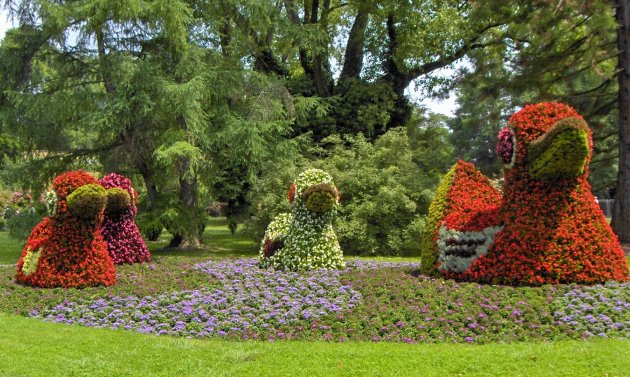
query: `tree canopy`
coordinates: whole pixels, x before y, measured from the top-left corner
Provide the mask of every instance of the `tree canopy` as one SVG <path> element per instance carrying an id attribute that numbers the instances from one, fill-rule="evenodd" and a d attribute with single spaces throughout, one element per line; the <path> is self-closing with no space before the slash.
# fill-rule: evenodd
<path id="1" fill-rule="evenodd" d="M 393 128 L 406 127 L 413 149 L 426 156 L 413 158 L 414 166 L 435 172 L 445 166 L 438 152 L 432 166 L 427 165 L 433 146 L 425 142 L 433 137 L 417 124 L 436 123 L 434 116 L 409 100 L 405 93 L 412 88 L 431 96 L 444 96 L 454 89 L 458 105 L 453 117 L 439 127 L 446 132 L 446 123 L 456 156 L 477 162 L 485 173 L 500 174 L 493 150 L 497 132 L 510 112 L 529 102 L 554 99 L 574 105 L 594 128 L 596 143 L 592 177 L 594 189 L 604 193 L 615 185 L 617 112 L 616 24 L 612 5 L 606 1 L 469 1 L 277 0 L 132 0 L 123 2 L 111 0 L 4 0 L 2 5 L 19 25 L 8 32 L 0 45 L 0 154 L 4 159 L 3 175 L 16 186 L 41 189 L 52 176 L 71 167 L 126 173 L 138 178 L 142 194 L 141 208 L 163 222 L 174 236 L 173 245 L 199 245 L 207 204 L 212 201 L 226 202 L 228 217 L 235 219 L 251 213 L 251 193 L 270 167 L 305 158 L 315 160 L 322 156 L 308 155 L 316 147 L 332 153 L 374 142 Z M 434 74 L 445 67 L 458 72 L 447 78 Z M 434 179 L 427 179 L 422 189 L 434 189 Z"/>

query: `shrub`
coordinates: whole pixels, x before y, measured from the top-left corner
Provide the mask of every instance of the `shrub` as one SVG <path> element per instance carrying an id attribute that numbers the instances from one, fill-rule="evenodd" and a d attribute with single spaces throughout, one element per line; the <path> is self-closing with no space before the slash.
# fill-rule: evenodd
<path id="1" fill-rule="evenodd" d="M 303 159 L 270 165 L 252 190 L 251 197 L 253 217 L 247 222 L 247 231 L 259 240 L 265 228 L 276 214 L 289 211 L 291 207 L 285 194 L 293 176 L 300 170 L 308 166 L 313 166 L 329 172 L 334 178 L 337 185 L 342 188 L 340 195 L 341 206 L 334 220 L 335 229 L 344 254 L 357 255 L 418 255 L 420 235 L 429 204 L 443 168 L 451 164 L 446 130 L 433 127 L 415 127 L 413 132 L 400 128 L 390 130 L 372 144 L 363 136 L 330 137 L 324 141 L 326 149 L 318 148 L 311 152 L 320 158 L 313 163 Z M 429 170 L 423 166 L 436 166 Z"/>
<path id="2" fill-rule="evenodd" d="M 207 214 L 212 217 L 218 217 L 225 216 L 226 214 L 227 203 L 214 201 L 210 203 L 207 207 Z"/>
<path id="3" fill-rule="evenodd" d="M 9 209 L 5 210 L 6 228 L 11 238 L 18 240 L 25 240 L 28 236 L 34 227 L 43 218 L 43 214 L 34 207 L 29 207 L 21 210 L 13 210 Z"/>
<path id="4" fill-rule="evenodd" d="M 412 140 L 405 129 L 400 128 L 389 131 L 373 143 L 369 143 L 364 137 L 328 138 L 331 148 L 324 153 L 325 158 L 319 161 L 315 165 L 331 173 L 342 190 L 341 195 L 342 206 L 336 224 L 341 246 L 345 253 L 357 255 L 417 255 L 418 251 L 422 224 L 439 177 L 438 173 L 421 168 L 415 159 L 422 154 L 417 147 L 412 146 Z"/>
<path id="5" fill-rule="evenodd" d="M 154 212 L 145 212 L 137 215 L 136 222 L 138 227 L 141 233 L 147 240 L 152 241 L 157 241 L 159 238 L 164 228 L 163 224 L 158 216 L 156 216 Z"/>

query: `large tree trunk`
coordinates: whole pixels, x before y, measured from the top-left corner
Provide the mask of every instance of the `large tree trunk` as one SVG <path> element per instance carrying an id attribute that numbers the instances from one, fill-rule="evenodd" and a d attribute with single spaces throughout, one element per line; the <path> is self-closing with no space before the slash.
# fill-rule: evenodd
<path id="1" fill-rule="evenodd" d="M 618 65 L 618 77 L 619 91 L 618 95 L 619 117 L 619 153 L 618 178 L 613 211 L 612 226 L 622 243 L 630 243 L 630 91 L 630 0 L 616 0 L 617 8 L 616 17 L 618 24 L 617 44 L 619 52 Z"/>
<path id="2" fill-rule="evenodd" d="M 180 246 L 186 248 L 193 248 L 200 247 L 202 239 L 202 222 L 199 216 L 198 201 L 198 182 L 196 176 L 183 176 L 180 180 L 180 199 L 187 215 L 187 219 L 189 222 L 187 225 L 187 234 L 181 235 L 181 243 L 177 245 L 170 244 L 172 246 Z M 188 170 L 188 166 L 185 166 L 184 172 Z M 191 162 L 187 160 L 185 163 L 187 165 Z M 178 235 L 174 235 L 174 239 L 176 239 Z"/>
<path id="3" fill-rule="evenodd" d="M 140 173 L 143 178 L 147 192 L 150 204 L 150 208 L 153 209 L 157 208 L 157 200 L 158 194 L 157 187 L 155 183 L 153 178 L 153 174 L 148 165 L 145 161 L 138 157 L 135 160 L 135 165 L 138 169 Z"/>
<path id="4" fill-rule="evenodd" d="M 390 113 L 390 119 L 388 128 L 404 125 L 410 118 L 412 109 L 408 100 L 404 94 L 405 89 L 415 77 L 410 76 L 405 70 L 399 67 L 395 59 L 395 54 L 398 47 L 398 36 L 393 15 L 389 15 L 386 22 L 388 38 L 386 54 L 384 65 L 384 73 L 382 80 L 388 83 L 391 87 L 396 96 L 394 107 Z"/>
<path id="5" fill-rule="evenodd" d="M 349 34 L 344 56 L 344 65 L 339 80 L 342 81 L 350 78 L 359 79 L 363 66 L 365 43 L 365 29 L 366 29 L 369 17 L 369 13 L 366 6 L 363 3 L 359 5 L 358 11 Z"/>

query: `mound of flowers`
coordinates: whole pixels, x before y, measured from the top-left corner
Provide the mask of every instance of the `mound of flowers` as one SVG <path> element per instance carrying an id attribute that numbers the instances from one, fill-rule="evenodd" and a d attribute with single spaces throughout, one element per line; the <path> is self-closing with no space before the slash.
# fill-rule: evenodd
<path id="1" fill-rule="evenodd" d="M 441 271 L 443 275 L 448 276 L 465 271 L 475 259 L 486 254 L 494 239 L 494 234 L 501 229 L 499 212 L 502 196 L 498 190 L 493 187 L 489 179 L 482 174 L 471 164 L 460 160 L 451 169 L 441 181 L 429 210 L 429 214 L 425 222 L 422 241 L 422 272 L 436 277 Z"/>
<path id="2" fill-rule="evenodd" d="M 306 320 L 310 321 L 353 308 L 362 298 L 356 290 L 340 282 L 340 271 L 317 270 L 304 273 L 288 272 L 279 273 L 271 269 L 259 269 L 255 259 L 236 260 L 212 261 L 197 264 L 193 268 L 222 283 L 219 287 L 166 293 L 155 296 L 134 297 L 112 296 L 104 299 L 75 302 L 65 302 L 51 309 L 38 312 L 37 316 L 59 322 L 76 323 L 92 327 L 120 328 L 148 333 L 202 337 L 227 335 L 245 337 L 258 337 L 258 333 Z"/>
<path id="3" fill-rule="evenodd" d="M 567 332 L 575 337 L 589 338 L 594 336 L 630 338 L 630 284 L 626 283 L 609 282 L 604 285 L 597 285 L 589 287 L 575 287 L 570 290 L 552 302 L 551 308 L 557 324 L 567 328 Z"/>
<path id="4" fill-rule="evenodd" d="M 419 264 L 375 261 L 348 261 L 347 269 L 294 272 L 259 268 L 255 259 L 238 259 L 205 261 L 191 265 L 189 258 L 162 258 L 155 263 L 120 266 L 120 284 L 107 289 L 62 291 L 54 290 L 43 296 L 36 291 L 22 287 L 3 292 L 0 310 L 6 310 L 19 302 L 21 313 L 50 321 L 94 327 L 123 329 L 154 334 L 206 338 L 253 339 L 283 339 L 427 343 L 481 343 L 597 337 L 627 337 L 630 324 L 630 283 L 611 283 L 593 286 L 563 285 L 532 287 L 497 286 L 430 278 L 418 274 Z"/>
<path id="5" fill-rule="evenodd" d="M 115 264 L 145 262 L 151 260 L 151 256 L 145 243 L 135 222 L 135 218 L 137 214 L 137 209 L 136 204 L 137 196 L 136 192 L 133 188 L 130 180 L 126 177 L 115 173 L 112 173 L 99 180 L 100 184 L 107 189 L 108 202 L 102 227 L 102 233 L 107 245 L 109 254 Z"/>
<path id="6" fill-rule="evenodd" d="M 52 205 L 51 216 L 44 218 L 33 230 L 27 241 L 17 265 L 16 280 L 24 284 L 42 287 L 80 287 L 100 285 L 110 285 L 117 281 L 113 263 L 107 251 L 107 247 L 101 235 L 100 229 L 107 200 L 106 190 L 90 175 L 82 171 L 74 171 L 61 174 L 53 180 L 54 198 L 48 198 Z"/>
<path id="7" fill-rule="evenodd" d="M 282 214 L 276 217 L 269 226 L 262 241 L 259 257 L 261 267 L 272 267 L 276 269 L 293 271 L 319 269 L 340 269 L 345 267 L 343 256 L 337 237 L 332 225 L 332 220 L 339 206 L 339 193 L 330 175 L 320 169 L 310 169 L 300 174 L 289 189 L 288 198 L 293 207 L 291 214 Z"/>
<path id="8" fill-rule="evenodd" d="M 594 284 L 613 280 L 624 281 L 629 279 L 626 257 L 595 199 L 588 181 L 588 168 L 592 147 L 591 132 L 581 116 L 569 106 L 552 102 L 527 106 L 510 117 L 507 127 L 500 132 L 497 151 L 505 165 L 505 178 L 503 198 L 499 213 L 483 199 L 489 191 L 484 185 L 473 186 L 467 181 L 460 183 L 447 175 L 436 197 L 436 204 L 425 235 L 425 240 L 432 229 L 436 234 L 433 245 L 426 242 L 423 253 L 430 256 L 432 251 L 426 245 L 435 246 L 438 255 L 456 255 L 460 260 L 442 258 L 437 262 L 444 276 L 465 280 L 488 283 L 516 285 L 535 285 L 565 283 Z M 471 207 L 467 200 L 480 201 Z M 461 202 L 450 207 L 450 200 Z"/>

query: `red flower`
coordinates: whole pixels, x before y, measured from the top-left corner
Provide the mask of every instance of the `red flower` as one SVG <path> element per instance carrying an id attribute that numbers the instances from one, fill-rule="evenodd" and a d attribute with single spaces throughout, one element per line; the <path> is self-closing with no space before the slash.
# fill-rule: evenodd
<path id="1" fill-rule="evenodd" d="M 296 187 L 294 183 L 292 183 L 287 194 L 288 201 L 291 203 L 293 203 L 295 196 Z"/>

